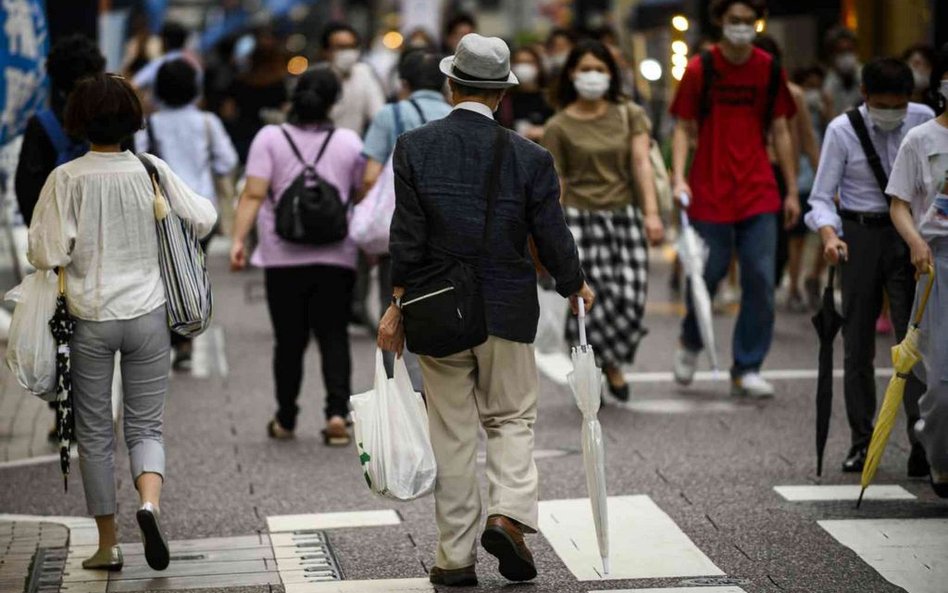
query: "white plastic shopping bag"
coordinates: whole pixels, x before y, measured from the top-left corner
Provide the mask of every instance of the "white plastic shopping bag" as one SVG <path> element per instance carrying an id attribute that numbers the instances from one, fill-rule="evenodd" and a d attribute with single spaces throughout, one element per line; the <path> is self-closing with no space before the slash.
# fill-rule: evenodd
<path id="1" fill-rule="evenodd" d="M 27 276 L 21 284 L 6 294 L 5 300 L 17 302 L 12 319 L 6 354 L 6 364 L 22 386 L 46 401 L 55 400 L 56 374 L 56 344 L 49 325 L 55 311 L 58 288 L 57 274 L 51 271 L 38 271 Z"/>
<path id="2" fill-rule="evenodd" d="M 365 478 L 371 490 L 380 496 L 404 501 L 416 499 L 433 491 L 436 475 L 436 463 L 429 436 L 426 408 L 421 395 L 414 391 L 403 358 L 396 359 L 394 365 L 394 379 L 388 379 L 383 362 L 382 351 L 378 349 L 376 357 L 375 385 L 373 390 L 351 397 L 356 442 Z"/>
<path id="3" fill-rule="evenodd" d="M 389 238 L 390 228 L 395 208 L 394 174 L 391 156 L 385 164 L 381 173 L 376 183 L 361 202 L 355 206 L 349 227 L 349 235 L 362 251 L 370 255 L 386 255 L 389 250 Z"/>
<path id="4" fill-rule="evenodd" d="M 548 290 L 538 287 L 538 297 L 540 313 L 538 328 L 534 344 L 537 351 L 546 354 L 559 352 L 564 353 L 568 351 L 565 334 L 569 306 L 568 301 L 553 290 Z"/>

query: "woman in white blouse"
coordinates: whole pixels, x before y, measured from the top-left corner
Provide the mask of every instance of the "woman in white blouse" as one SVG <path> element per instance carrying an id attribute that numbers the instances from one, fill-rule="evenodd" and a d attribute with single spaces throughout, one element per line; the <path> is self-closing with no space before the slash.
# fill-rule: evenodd
<path id="1" fill-rule="evenodd" d="M 170 335 L 165 308 L 165 289 L 160 275 L 154 213 L 154 192 L 145 168 L 133 153 L 120 150 L 120 144 L 142 127 L 142 106 L 133 88 L 121 77 L 104 74 L 80 82 L 70 96 L 65 112 L 65 128 L 72 136 L 89 140 L 91 152 L 54 170 L 42 190 L 29 233 L 29 260 L 39 269 L 64 268 L 69 311 L 77 318 L 77 330 L 71 343 L 74 409 L 81 470 L 88 510 L 95 517 L 99 534 L 98 552 L 82 563 L 86 569 L 120 570 L 124 564 L 115 529 L 114 435 L 111 410 L 111 386 L 115 353 L 120 351 L 124 401 L 124 431 L 133 477 L 142 504 L 137 514 L 148 564 L 158 571 L 168 566 L 169 550 L 159 525 L 159 500 L 165 468 L 162 419 L 170 365 Z M 157 167 L 172 208 L 181 218 L 190 221 L 201 236 L 209 233 L 217 218 L 213 203 L 193 192 L 162 160 L 150 156 Z"/>

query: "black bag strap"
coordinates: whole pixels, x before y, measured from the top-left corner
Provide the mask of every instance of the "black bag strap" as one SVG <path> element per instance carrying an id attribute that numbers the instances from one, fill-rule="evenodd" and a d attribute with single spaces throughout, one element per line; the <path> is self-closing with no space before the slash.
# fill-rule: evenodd
<path id="1" fill-rule="evenodd" d="M 306 169 L 313 169 L 319 163 L 325 152 L 331 139 L 335 132 L 335 128 L 330 128 L 328 133 L 320 148 L 316 158 L 311 165 L 304 160 L 301 153 L 285 127 L 279 126 L 282 132 L 299 162 L 303 164 Z"/>
<path id="2" fill-rule="evenodd" d="M 493 159 L 488 174 L 486 186 L 486 194 L 487 202 L 485 218 L 485 223 L 482 240 L 481 251 L 486 251 L 487 242 L 489 237 L 489 232 L 497 199 L 499 195 L 501 175 L 500 174 L 503 163 L 504 154 L 508 144 L 507 139 L 507 130 L 500 124 L 496 125 L 495 140 L 493 147 Z"/>
<path id="3" fill-rule="evenodd" d="M 770 77 L 768 83 L 765 107 L 763 127 L 765 134 L 768 132 L 773 122 L 777 98 L 782 80 L 782 65 L 780 59 L 772 55 Z"/>
<path id="4" fill-rule="evenodd" d="M 416 100 L 411 98 L 407 100 L 414 108 L 418 114 L 423 125 L 429 122 L 428 121 L 424 114 L 424 113 L 420 106 Z"/>
<path id="5" fill-rule="evenodd" d="M 713 63 L 713 53 L 709 50 L 705 50 L 700 53 L 700 58 L 702 66 L 702 83 L 701 92 L 699 100 L 699 110 L 698 119 L 700 125 L 711 113 L 711 92 L 716 76 Z"/>
<path id="6" fill-rule="evenodd" d="M 855 132 L 881 191 L 887 203 L 891 203 L 891 198 L 886 194 L 886 190 L 888 183 L 888 176 L 885 172 L 880 158 L 870 138 L 869 131 L 861 114 L 856 107 L 847 111 L 846 115 Z"/>
<path id="7" fill-rule="evenodd" d="M 154 164 L 143 154 L 140 153 L 136 155 L 143 165 L 146 170 L 148 174 L 150 179 L 154 180 L 154 183 L 160 187 L 161 179 L 158 171 Z"/>

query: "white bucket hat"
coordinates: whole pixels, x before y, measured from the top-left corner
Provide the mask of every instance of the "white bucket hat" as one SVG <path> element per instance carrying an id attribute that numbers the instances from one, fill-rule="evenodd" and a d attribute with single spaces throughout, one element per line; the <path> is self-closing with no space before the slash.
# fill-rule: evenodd
<path id="1" fill-rule="evenodd" d="M 470 87 L 486 89 L 506 89 L 520 84 L 517 78 L 510 70 L 510 51 L 507 45 L 502 39 L 495 37 L 485 37 L 474 33 L 463 36 L 457 47 L 455 55 L 446 57 L 440 63 L 440 71 L 450 79 Z"/>

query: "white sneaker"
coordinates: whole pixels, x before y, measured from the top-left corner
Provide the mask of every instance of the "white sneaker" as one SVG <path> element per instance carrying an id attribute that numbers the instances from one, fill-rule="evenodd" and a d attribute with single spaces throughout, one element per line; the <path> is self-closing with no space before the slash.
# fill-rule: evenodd
<path id="1" fill-rule="evenodd" d="M 747 396 L 753 398 L 772 398 L 775 393 L 774 387 L 760 376 L 758 372 L 750 372 L 736 378 L 732 382 L 732 395 L 740 397 Z"/>
<path id="2" fill-rule="evenodd" d="M 693 381 L 697 368 L 697 362 L 700 351 L 693 351 L 681 345 L 679 345 L 675 353 L 673 372 L 675 380 L 679 385 L 686 386 L 690 385 Z"/>

